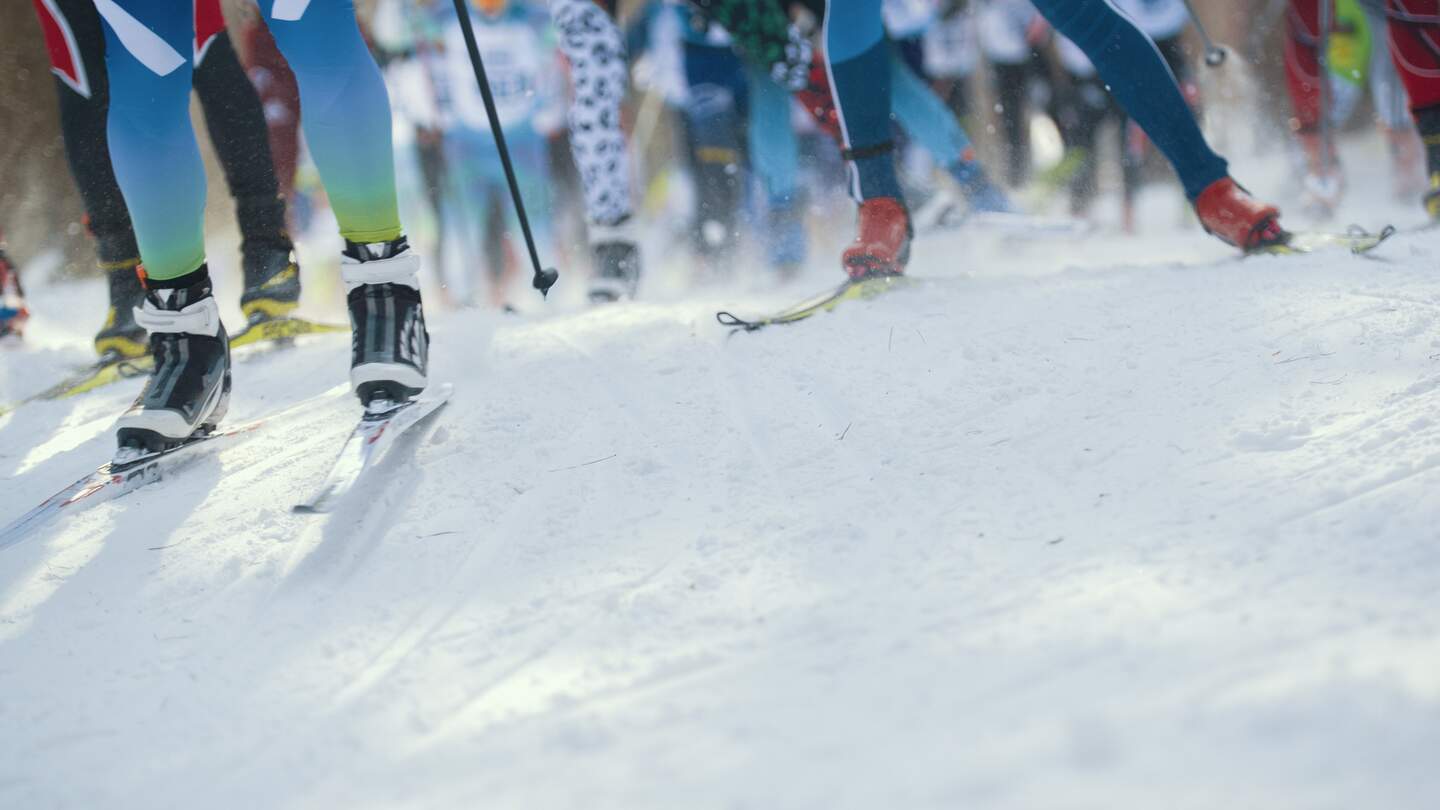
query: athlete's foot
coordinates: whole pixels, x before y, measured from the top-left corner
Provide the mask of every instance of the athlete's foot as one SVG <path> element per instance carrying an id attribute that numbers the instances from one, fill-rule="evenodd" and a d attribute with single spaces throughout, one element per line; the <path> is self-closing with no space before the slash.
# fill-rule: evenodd
<path id="1" fill-rule="evenodd" d="M 241 297 L 241 310 L 247 321 L 252 324 L 264 321 L 285 318 L 297 308 L 301 291 L 299 267 L 290 248 L 254 248 L 245 251 L 242 264 L 245 288 Z"/>
<path id="2" fill-rule="evenodd" d="M 145 329 L 135 322 L 134 311 L 144 302 L 144 291 L 137 273 L 138 259 L 135 263 L 106 270 L 110 300 L 105 322 L 94 338 L 94 345 L 97 353 L 101 358 L 122 359 L 133 359 L 142 357 L 149 352 L 149 342 Z"/>
<path id="3" fill-rule="evenodd" d="M 1222 240 L 1247 252 L 1283 242 L 1288 236 L 1278 223 L 1279 211 L 1274 206 L 1263 204 L 1252 197 L 1228 176 L 1211 183 L 1195 200 L 1195 210 L 1204 230 Z"/>
<path id="4" fill-rule="evenodd" d="M 404 235 L 387 242 L 361 244 L 348 241 L 342 254 L 341 275 L 347 289 L 347 302 L 352 328 L 352 361 L 350 376 L 355 393 L 367 407 L 384 402 L 399 403 L 415 397 L 427 387 L 428 333 L 425 325 L 418 278 L 420 260 L 410 249 Z"/>
<path id="5" fill-rule="evenodd" d="M 634 237 L 633 230 L 625 220 L 613 226 L 590 225 L 590 237 L 594 260 L 594 270 L 590 283 L 588 294 L 591 301 L 597 303 L 606 303 L 633 298 L 637 289 L 641 268 L 640 252 Z"/>
<path id="6" fill-rule="evenodd" d="M 152 452 L 163 450 L 199 433 L 212 429 L 226 413 L 230 389 L 230 365 L 227 336 L 212 294 L 207 267 L 202 267 L 176 280 L 149 282 L 141 307 L 135 312 L 138 323 L 149 331 L 149 350 L 155 361 L 146 384 L 135 401 L 116 423 L 119 447 Z"/>
<path id="7" fill-rule="evenodd" d="M 903 273 L 908 259 L 912 232 L 908 213 L 903 203 L 894 197 L 877 197 L 862 201 L 859 207 L 857 237 L 842 255 L 842 265 L 852 278 L 859 279 L 870 275 Z"/>

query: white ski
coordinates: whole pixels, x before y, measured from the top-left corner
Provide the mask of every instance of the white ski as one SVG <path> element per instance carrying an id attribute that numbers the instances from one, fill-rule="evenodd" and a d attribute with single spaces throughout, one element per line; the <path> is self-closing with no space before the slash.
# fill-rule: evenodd
<path id="1" fill-rule="evenodd" d="M 416 399 L 397 404 L 372 405 L 350 434 L 325 480 L 310 499 L 293 507 L 294 512 L 304 514 L 320 514 L 332 511 L 380 461 L 402 433 L 431 414 L 447 402 L 454 387 L 447 383 L 428 390 Z"/>
<path id="2" fill-rule="evenodd" d="M 348 385 L 340 385 L 321 395 L 287 407 L 276 413 L 207 434 L 192 437 L 178 446 L 162 452 L 133 455 L 123 450 L 113 459 L 49 498 L 0 530 L 0 550 L 20 542 L 57 517 L 74 513 L 122 496 L 184 468 L 194 461 L 233 443 L 276 419 L 307 409 L 321 401 L 348 391 Z"/>
<path id="3" fill-rule="evenodd" d="M 162 452 L 146 454 L 132 459 L 111 461 L 52 496 L 0 531 L 0 551 L 17 543 L 62 514 L 69 514 L 122 496 L 136 489 L 162 479 L 167 474 L 177 471 L 197 459 L 260 427 L 263 422 L 257 421 L 189 439 L 179 446 Z"/>

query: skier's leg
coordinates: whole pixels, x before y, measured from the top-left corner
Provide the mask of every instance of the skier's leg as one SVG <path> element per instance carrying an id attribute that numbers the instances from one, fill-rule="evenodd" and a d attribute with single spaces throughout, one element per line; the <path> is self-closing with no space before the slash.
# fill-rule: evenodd
<path id="1" fill-rule="evenodd" d="M 203 164 L 188 115 L 192 75 L 193 19 L 191 13 L 174 13 L 173 4 L 157 0 L 120 0 L 99 6 L 106 25 L 106 60 L 111 88 L 107 133 L 112 165 L 130 213 L 147 278 L 152 282 L 167 282 L 193 272 L 203 265 L 205 256 L 203 227 L 206 187 Z"/>
<path id="2" fill-rule="evenodd" d="M 109 83 L 105 65 L 104 31 L 93 0 L 56 0 L 50 3 L 34 0 L 56 79 L 61 128 L 68 164 L 85 208 L 88 228 L 95 237 L 99 267 L 106 273 L 109 287 L 109 306 L 105 322 L 94 339 L 97 354 L 136 358 L 148 352 L 144 329 L 134 322 L 132 311 L 140 302 L 143 292 L 135 270 L 140 261 L 130 216 L 110 162 L 106 124 L 109 101 Z"/>
<path id="3" fill-rule="evenodd" d="M 824 27 L 827 68 L 840 120 L 845 156 L 849 163 L 851 193 L 860 203 L 857 237 L 842 255 L 842 263 L 851 277 L 903 272 L 909 253 L 911 226 L 894 168 L 890 127 L 891 97 L 891 74 L 888 63 L 889 55 L 880 14 L 881 0 L 828 1 Z"/>
<path id="4" fill-rule="evenodd" d="M 1085 216 L 1098 191 L 1098 165 L 1101 159 L 1097 147 L 1099 130 L 1107 118 L 1111 100 L 1095 73 L 1084 76 L 1071 75 L 1065 98 L 1061 103 L 1066 111 L 1057 117 L 1065 120 L 1064 137 L 1067 147 L 1083 155 L 1079 166 L 1070 180 L 1070 213 L 1075 216 Z"/>
<path id="5" fill-rule="evenodd" d="M 1173 77 L 1154 44 L 1106 0 L 1035 0 L 1034 4 L 1050 23 L 1085 52 L 1114 96 L 1172 164 L 1205 229 L 1235 246 L 1250 249 L 1285 238 L 1277 222 L 1278 212 L 1253 200 L 1228 177 L 1226 161 L 1209 148 Z"/>
<path id="6" fill-rule="evenodd" d="M 1362 5 L 1372 38 L 1368 68 L 1369 90 L 1380 128 L 1388 143 L 1391 159 L 1393 190 L 1396 197 L 1402 200 L 1420 196 L 1425 188 L 1428 174 L 1424 165 L 1423 148 L 1412 116 L 1408 108 L 1408 99 L 1390 51 L 1386 18 L 1383 9 Z"/>
<path id="7" fill-rule="evenodd" d="M 1320 41 L 1319 22 L 1319 0 L 1290 0 L 1285 22 L 1286 35 L 1284 49 L 1286 79 L 1294 113 L 1294 127 L 1297 132 L 1314 132 L 1319 128 L 1321 82 L 1318 51 Z"/>
<path id="8" fill-rule="evenodd" d="M 1334 144 L 1323 139 L 1321 99 L 1322 81 L 1318 51 L 1322 38 L 1320 30 L 1320 3 L 1331 0 L 1291 0 L 1286 16 L 1284 57 L 1288 92 L 1291 98 L 1294 114 L 1292 126 L 1302 147 L 1306 162 L 1304 185 L 1307 205 L 1321 216 L 1332 213 L 1342 194 L 1342 177 Z"/>
<path id="9" fill-rule="evenodd" d="M 1389 35 L 1393 59 L 1409 97 L 1410 107 L 1425 148 L 1429 188 L 1424 197 L 1424 205 L 1432 220 L 1440 221 L 1440 0 L 1386 0 L 1386 13 L 1389 18 Z"/>
<path id="10" fill-rule="evenodd" d="M 263 16 L 298 81 L 303 115 L 301 124 L 346 244 L 341 263 L 355 339 L 353 343 L 351 381 L 363 402 L 402 401 L 420 393 L 427 385 L 428 335 L 425 328 L 418 281 L 419 261 L 403 235 L 398 213 L 389 99 L 381 74 L 360 33 L 352 0 L 310 0 L 306 3 L 257 0 Z"/>
<path id="11" fill-rule="evenodd" d="M 764 241 L 769 262 L 783 275 L 791 275 L 803 264 L 806 253 L 806 236 L 804 226 L 804 202 L 799 192 L 798 177 L 799 147 L 790 118 L 789 94 L 758 66 L 746 63 L 750 99 L 747 132 L 750 163 L 765 193 Z"/>
<path id="12" fill-rule="evenodd" d="M 1015 187 L 1022 185 L 1030 172 L 1029 141 L 1026 116 L 1026 88 L 1028 69 L 1025 63 L 1012 64 L 995 62 L 991 64 L 994 80 L 994 90 L 1001 120 L 1001 127 L 1006 153 L 1006 182 Z"/>
<path id="13" fill-rule="evenodd" d="M 299 154 L 299 97 L 294 75 L 282 57 L 267 26 L 256 17 L 245 21 L 242 37 L 245 70 L 261 102 L 268 132 L 270 150 L 280 193 L 287 205 L 287 218 L 292 230 L 304 226 L 296 222 L 295 180 Z"/>
<path id="14" fill-rule="evenodd" d="M 174 3 L 163 0 L 110 0 L 98 6 L 105 23 L 106 59 L 111 91 L 107 137 L 114 171 L 132 218 L 144 266 L 146 295 L 136 319 L 149 330 L 154 369 L 139 397 L 117 422 L 120 447 L 158 449 L 219 421 L 227 407 L 230 380 L 228 346 L 204 260 L 203 224 L 205 195 L 204 169 L 189 118 L 194 24 L 192 13 L 175 13 Z"/>
<path id="15" fill-rule="evenodd" d="M 352 0 L 314 0 L 300 4 L 268 0 L 257 0 L 263 16 L 280 49 L 295 74 L 300 91 L 303 131 L 340 227 L 341 235 L 355 243 L 388 242 L 402 234 L 396 198 L 388 95 L 380 73 L 358 29 Z"/>
<path id="16" fill-rule="evenodd" d="M 892 107 L 895 120 L 903 130 L 921 144 L 942 167 L 954 177 L 969 201 L 973 211 L 1012 211 L 1013 207 L 1005 194 L 991 182 L 975 156 L 973 145 L 951 110 L 900 55 L 892 51 L 889 61 L 892 85 Z"/>
<path id="17" fill-rule="evenodd" d="M 568 117 L 572 155 L 581 179 L 597 276 L 591 297 L 598 301 L 633 295 L 640 272 L 640 255 L 633 227 L 629 161 L 619 112 L 628 84 L 622 35 L 613 17 L 594 0 L 550 0 L 550 12 L 559 36 L 559 45 L 570 66 L 573 95 Z"/>
<path id="18" fill-rule="evenodd" d="M 1171 73 L 1154 44 L 1106 0 L 1036 0 L 1035 5 L 1054 27 L 1070 39 L 1089 56 L 1104 82 L 1126 110 L 1142 127 L 1179 174 L 1188 197 L 1193 200 L 1209 185 L 1226 176 L 1226 161 L 1209 148 Z"/>
<path id="19" fill-rule="evenodd" d="M 684 46 L 685 75 L 689 89 L 685 112 L 692 140 L 697 202 L 692 238 L 696 253 L 711 263 L 727 256 L 734 246 L 742 193 L 741 151 L 738 111 L 743 82 L 741 64 L 728 47 L 685 41 Z"/>
<path id="20" fill-rule="evenodd" d="M 280 193 L 269 144 L 269 134 L 259 96 L 242 68 L 220 14 L 218 0 L 199 0 L 197 7 L 197 63 L 192 81 L 205 115 L 206 125 L 236 207 L 241 240 L 244 287 L 240 309 L 251 322 L 286 316 L 298 305 L 300 290 L 299 269 L 293 260 L 291 239 L 287 233 L 285 203 Z"/>

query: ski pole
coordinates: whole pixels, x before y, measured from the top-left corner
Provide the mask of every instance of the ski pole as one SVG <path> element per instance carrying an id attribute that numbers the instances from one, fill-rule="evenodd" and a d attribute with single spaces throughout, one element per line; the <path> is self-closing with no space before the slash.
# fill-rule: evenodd
<path id="1" fill-rule="evenodd" d="M 532 264 L 533 274 L 533 286 L 545 296 L 558 279 L 558 271 L 553 268 L 542 268 L 497 111 L 478 46 L 465 0 L 454 0 L 454 6 L 486 111 L 487 116 L 498 150 Z"/>
<path id="2" fill-rule="evenodd" d="M 1228 53 L 1225 48 L 1219 46 L 1212 40 L 1196 12 L 1192 0 L 1184 0 L 1184 4 L 1197 32 L 1202 40 L 1206 52 L 1204 60 L 1207 66 L 1217 67 L 1224 63 Z"/>

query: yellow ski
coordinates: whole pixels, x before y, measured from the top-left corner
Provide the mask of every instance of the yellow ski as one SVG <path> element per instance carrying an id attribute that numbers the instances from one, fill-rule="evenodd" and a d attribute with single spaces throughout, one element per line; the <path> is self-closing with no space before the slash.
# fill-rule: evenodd
<path id="1" fill-rule="evenodd" d="M 1358 226 L 1351 226 L 1345 234 L 1321 232 L 1288 232 L 1284 241 L 1250 251 L 1250 255 L 1262 254 L 1277 255 L 1294 255 L 1346 250 L 1355 254 L 1364 254 L 1374 249 L 1396 233 L 1395 226 L 1388 225 L 1374 234 Z"/>
<path id="2" fill-rule="evenodd" d="M 905 276 L 889 274 L 878 274 L 848 280 L 834 288 L 815 295 L 771 315 L 750 320 L 740 318 L 727 311 L 716 312 L 717 322 L 734 330 L 753 331 L 772 325 L 796 323 L 821 312 L 830 311 L 843 302 L 853 300 L 867 300 L 910 284 L 911 280 Z"/>

